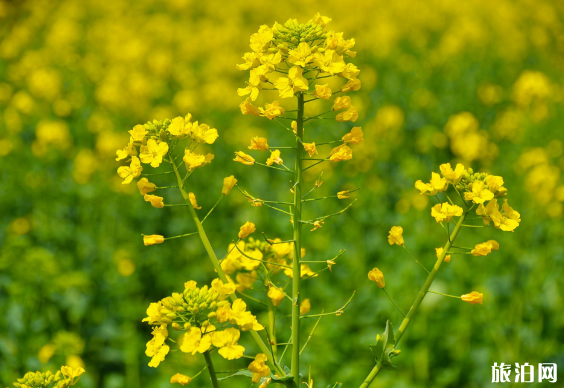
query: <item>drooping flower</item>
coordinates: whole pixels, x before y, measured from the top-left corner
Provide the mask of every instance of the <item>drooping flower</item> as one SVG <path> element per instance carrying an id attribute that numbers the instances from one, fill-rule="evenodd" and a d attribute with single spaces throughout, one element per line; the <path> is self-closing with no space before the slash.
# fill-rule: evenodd
<path id="1" fill-rule="evenodd" d="M 244 239 L 249 235 L 255 232 L 256 228 L 255 224 L 249 221 L 248 221 L 240 227 L 240 230 L 238 235 L 239 239 Z"/>
<path id="2" fill-rule="evenodd" d="M 343 136 L 342 139 L 344 143 L 359 144 L 363 142 L 363 133 L 361 127 L 353 127 L 350 132 Z"/>
<path id="3" fill-rule="evenodd" d="M 197 121 L 192 125 L 191 136 L 196 142 L 200 143 L 213 144 L 218 137 L 219 137 L 217 129 L 211 128 L 206 124 L 200 124 L 199 125 Z"/>
<path id="4" fill-rule="evenodd" d="M 485 256 L 492 252 L 492 250 L 498 250 L 499 248 L 499 244 L 494 240 L 489 240 L 489 241 L 475 245 L 475 248 L 471 250 L 471 254 L 474 256 Z"/>
<path id="5" fill-rule="evenodd" d="M 368 276 L 369 280 L 376 282 L 376 283 L 379 288 L 384 288 L 385 286 L 385 281 L 383 273 L 377 268 L 373 268 L 370 272 L 369 270 Z"/>
<path id="6" fill-rule="evenodd" d="M 163 197 L 156 196 L 156 195 L 147 194 L 143 197 L 146 202 L 150 202 L 153 207 L 158 208 L 163 208 L 164 206 Z"/>
<path id="7" fill-rule="evenodd" d="M 203 166 L 206 162 L 206 157 L 207 156 L 192 152 L 190 149 L 186 148 L 185 150 L 185 154 L 183 158 L 183 162 L 184 161 L 186 165 L 186 169 L 190 171 L 196 168 Z"/>
<path id="8" fill-rule="evenodd" d="M 164 237 L 160 235 L 144 235 L 143 237 L 143 241 L 145 246 L 160 244 L 164 242 Z"/>
<path id="9" fill-rule="evenodd" d="M 143 195 L 143 196 L 156 190 L 156 186 L 155 184 L 150 182 L 147 178 L 141 178 L 137 183 L 138 188 L 141 195 Z"/>
<path id="10" fill-rule="evenodd" d="M 339 146 L 332 149 L 330 153 L 330 160 L 331 162 L 335 162 L 346 161 L 352 159 L 352 149 L 345 144 L 343 144 Z"/>
<path id="11" fill-rule="evenodd" d="M 275 307 L 279 306 L 282 301 L 284 298 L 284 294 L 281 289 L 273 285 L 271 285 L 267 294 L 267 295 L 271 300 L 273 304 Z"/>
<path id="12" fill-rule="evenodd" d="M 231 360 L 240 358 L 243 356 L 245 348 L 237 343 L 240 337 L 240 331 L 234 328 L 228 328 L 222 331 L 217 331 L 212 333 L 212 342 L 215 347 L 219 348 L 219 354 L 226 359 Z"/>
<path id="13" fill-rule="evenodd" d="M 269 376 L 271 371 L 269 367 L 265 364 L 267 360 L 267 355 L 260 353 L 255 356 L 255 360 L 249 364 L 248 369 L 252 374 L 252 383 L 258 383 L 261 379 L 261 378 Z"/>
<path id="14" fill-rule="evenodd" d="M 306 299 L 308 298 L 304 299 L 300 305 L 300 315 L 304 315 L 308 313 L 311 309 L 311 303 L 310 299 Z"/>
<path id="15" fill-rule="evenodd" d="M 345 190 L 337 193 L 337 198 L 340 199 L 345 199 L 350 198 L 350 190 Z"/>
<path id="16" fill-rule="evenodd" d="M 390 245 L 394 245 L 395 244 L 399 246 L 404 246 L 403 229 L 401 226 L 393 226 L 390 230 L 389 232 L 388 241 Z"/>
<path id="17" fill-rule="evenodd" d="M 149 139 L 146 146 L 140 146 L 140 156 L 141 162 L 148 164 L 155 168 L 159 166 L 162 162 L 163 156 L 167 154 L 169 149 L 167 142 L 157 141 L 153 139 Z"/>
<path id="18" fill-rule="evenodd" d="M 281 157 L 281 154 L 279 150 L 276 150 L 272 151 L 270 156 L 267 160 L 266 163 L 269 167 L 270 166 L 275 163 L 279 165 L 284 162 L 283 161 Z"/>
<path id="19" fill-rule="evenodd" d="M 351 121 L 354 122 L 356 121 L 358 117 L 358 113 L 355 107 L 354 106 L 350 106 L 347 111 L 339 113 L 336 117 L 336 121 L 341 122 Z"/>
<path id="20" fill-rule="evenodd" d="M 116 150 L 116 156 L 117 156 L 115 160 L 118 161 L 125 159 L 129 156 L 135 156 L 137 155 L 137 151 L 133 143 L 129 143 L 127 146 L 120 150 Z"/>
<path id="21" fill-rule="evenodd" d="M 235 157 L 234 161 L 239 162 L 246 165 L 252 165 L 255 163 L 255 159 L 249 155 L 241 151 L 238 151 L 234 153 L 236 157 Z"/>
<path id="22" fill-rule="evenodd" d="M 475 291 L 473 291 L 469 294 L 465 294 L 461 296 L 462 300 L 471 304 L 482 304 L 483 298 L 483 294 Z"/>
<path id="23" fill-rule="evenodd" d="M 265 104 L 265 108 L 259 108 L 260 112 L 260 116 L 266 117 L 270 120 L 272 120 L 277 117 L 285 113 L 285 112 L 284 108 L 280 106 L 278 101 L 273 101 L 275 102 Z"/>
<path id="24" fill-rule="evenodd" d="M 317 151 L 315 142 L 311 142 L 313 143 L 303 143 L 304 148 L 307 153 L 308 151 L 308 154 L 311 158 L 314 154 L 318 154 L 318 151 Z"/>
<path id="25" fill-rule="evenodd" d="M 332 111 L 337 111 L 351 107 L 351 98 L 348 96 L 340 96 L 336 98 L 332 107 Z"/>
<path id="26" fill-rule="evenodd" d="M 247 147 L 251 150 L 265 151 L 269 149 L 268 142 L 267 144 L 267 139 L 264 137 L 260 137 L 256 136 L 256 137 L 251 138 L 251 143 L 249 147 Z"/>
<path id="27" fill-rule="evenodd" d="M 187 385 L 188 384 L 192 381 L 191 377 L 178 373 L 177 373 L 171 377 L 170 382 L 171 383 L 178 383 L 183 386 Z"/>
<path id="28" fill-rule="evenodd" d="M 314 231 L 318 229 L 322 228 L 322 227 L 324 223 L 323 221 L 314 221 L 313 223 L 314 227 L 310 230 L 313 231 Z"/>
<path id="29" fill-rule="evenodd" d="M 188 192 L 189 200 L 193 208 L 197 210 L 201 209 L 201 206 L 198 206 L 197 200 L 195 194 L 192 192 Z"/>
<path id="30" fill-rule="evenodd" d="M 237 180 L 232 174 L 231 176 L 224 178 L 223 183 L 222 194 L 225 196 L 229 194 L 234 186 L 237 184 Z"/>
<path id="31" fill-rule="evenodd" d="M 152 333 L 154 338 L 146 344 L 146 355 L 152 358 L 148 365 L 155 368 L 163 361 L 165 357 L 169 351 L 170 347 L 164 343 L 168 337 L 167 325 L 164 324 L 159 327 L 155 327 Z"/>
<path id="32" fill-rule="evenodd" d="M 250 114 L 258 117 L 260 114 L 260 109 L 252 104 L 250 101 L 250 98 L 246 98 L 246 100 L 242 102 L 239 106 L 243 115 Z"/>
<path id="33" fill-rule="evenodd" d="M 131 161 L 130 166 L 123 166 L 119 167 L 117 171 L 119 176 L 125 180 L 121 184 L 129 184 L 132 180 L 140 175 L 143 169 L 140 162 L 139 158 L 133 155 Z"/>
<path id="34" fill-rule="evenodd" d="M 358 91 L 361 87 L 361 81 L 358 79 L 351 79 L 341 88 L 341 92 L 344 93 L 346 93 L 350 91 Z"/>

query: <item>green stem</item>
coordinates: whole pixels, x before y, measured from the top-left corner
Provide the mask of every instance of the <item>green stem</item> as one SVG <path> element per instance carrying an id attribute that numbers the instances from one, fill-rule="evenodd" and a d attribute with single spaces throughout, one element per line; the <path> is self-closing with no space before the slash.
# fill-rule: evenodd
<path id="1" fill-rule="evenodd" d="M 219 385 L 214 367 L 211 358 L 209 351 L 207 351 L 203 353 L 207 364 L 207 368 L 209 372 L 213 387 L 215 388 L 219 388 Z"/>
<path id="2" fill-rule="evenodd" d="M 432 284 L 448 251 L 451 247 L 462 226 L 468 212 L 467 210 L 459 219 L 449 239 L 443 248 L 442 252 L 439 256 L 433 268 L 429 274 L 422 288 L 418 294 L 415 300 L 395 335 L 396 347 L 404 334 L 408 326 Z M 381 368 L 381 364 L 379 362 L 373 369 L 359 388 L 367 388 L 371 384 Z"/>
<path id="3" fill-rule="evenodd" d="M 211 245 L 199 218 L 190 202 L 189 197 L 185 190 L 180 174 L 176 166 L 172 164 L 174 174 L 175 174 L 181 194 L 187 204 L 189 204 L 188 208 L 190 215 L 194 222 L 197 228 L 199 236 L 212 263 L 221 281 L 226 284 L 229 282 L 223 270 Z M 262 339 L 256 331 L 251 330 L 250 333 L 263 353 L 267 356 L 268 361 L 271 367 L 275 368 L 280 376 L 287 376 L 284 372 L 276 363 L 270 351 Z M 232 294 L 230 298 L 233 302 L 237 299 L 236 295 Z M 169 158 L 172 162 L 172 157 L 169 153 Z"/>
<path id="4" fill-rule="evenodd" d="M 298 97 L 297 130 L 296 131 L 296 146 L 297 150 L 296 154 L 295 163 L 294 208 L 293 225 L 294 247 L 292 291 L 292 350 L 291 371 L 296 387 L 300 387 L 299 370 L 300 342 L 300 295 L 301 269 L 300 258 L 301 260 L 301 238 L 302 224 L 301 220 L 302 200 L 302 156 L 304 149 L 302 141 L 303 135 L 304 113 L 304 95 L 299 92 Z"/>
<path id="5" fill-rule="evenodd" d="M 272 348 L 272 352 L 275 359 L 277 359 L 277 339 L 276 335 L 275 318 L 275 308 L 272 303 L 268 303 L 268 311 L 269 327 L 269 331 Z"/>

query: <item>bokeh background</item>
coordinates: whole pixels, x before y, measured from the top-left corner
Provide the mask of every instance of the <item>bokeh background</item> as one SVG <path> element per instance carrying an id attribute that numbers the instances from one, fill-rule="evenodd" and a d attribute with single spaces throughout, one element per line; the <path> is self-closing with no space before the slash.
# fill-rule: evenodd
<path id="1" fill-rule="evenodd" d="M 415 179 L 427 180 L 442 162 L 458 162 L 505 177 L 510 201 L 523 217 L 515 234 L 483 229 L 464 231 L 461 246 L 496 238 L 502 249 L 485 258 L 455 257 L 441 271 L 433 289 L 457 295 L 476 290 L 486 294 L 482 307 L 429 295 L 400 347 L 399 371 L 382 373 L 374 386 L 409 387 L 481 387 L 490 385 L 492 363 L 555 362 L 564 367 L 563 265 L 564 157 L 564 2 L 556 0 L 396 1 L 194 1 L 2 0 L 0 8 L 0 384 L 8 385 L 29 370 L 57 369 L 61 364 L 85 365 L 81 387 L 168 387 L 172 373 L 193 374 L 204 364 L 202 359 L 172 355 L 157 369 L 149 368 L 144 345 L 151 338 L 149 326 L 140 323 L 148 304 L 178 290 L 188 278 L 209 283 L 214 273 L 198 238 L 174 239 L 160 246 L 143 247 L 140 233 L 172 235 L 194 230 L 185 213 L 174 208 L 154 209 L 142 200 L 134 185 L 124 186 L 116 174 L 115 150 L 127 143 L 129 128 L 149 120 L 191 114 L 218 129 L 221 137 L 209 150 L 217 155 L 213 163 L 192 177 L 190 184 L 205 212 L 219 197 L 223 177 L 234 174 L 242 186 L 261 198 L 288 198 L 288 178 L 257 166 L 249 167 L 231 162 L 233 152 L 248 146 L 250 136 L 264 135 L 277 145 L 291 141 L 274 122 L 239 114 L 237 90 L 248 76 L 234 67 L 248 47 L 249 36 L 261 25 L 294 17 L 306 22 L 317 11 L 334 19 L 329 27 L 355 38 L 362 90 L 352 94 L 366 142 L 354 148 L 354 160 L 325 168 L 320 195 L 360 186 L 357 203 L 342 216 L 331 219 L 321 230 L 306 234 L 307 258 L 330 259 L 341 248 L 348 250 L 331 272 L 305 283 L 304 290 L 315 311 L 337 309 L 357 290 L 357 294 L 343 316 L 324 318 L 303 359 L 303 368 L 311 367 L 316 387 L 339 381 L 357 387 L 374 364 L 369 348 L 389 317 L 398 328 L 401 316 L 365 274 L 375 265 L 384 271 L 388 290 L 406 311 L 426 276 L 401 248 L 389 246 L 385 237 L 391 225 L 403 225 L 407 246 L 428 266 L 435 262 L 434 248 L 444 244 L 444 233 L 431 218 L 429 198 L 420 196 L 413 186 Z M 221 256 L 243 222 L 249 219 L 270 236 L 289 237 L 289 222 L 268 209 L 251 207 L 235 189 L 206 222 L 212 244 Z M 351 126 L 325 120 L 306 129 L 306 135 L 319 141 L 341 137 Z M 320 202 L 307 211 L 317 215 L 335 212 L 344 205 L 336 200 Z M 221 364 L 218 369 L 245 368 L 245 360 Z M 228 386 L 247 387 L 249 381 L 233 379 Z M 209 386 L 204 375 L 191 385 Z M 256 349 L 249 338 L 242 340 L 251 353 Z M 306 175 L 312 185 L 321 169 Z M 289 323 L 281 319 L 278 324 L 283 334 Z M 261 317 L 264 313 L 259 305 L 251 307 Z M 179 199 L 171 194 L 166 199 L 170 204 Z M 304 332 L 315 322 L 306 322 Z"/>

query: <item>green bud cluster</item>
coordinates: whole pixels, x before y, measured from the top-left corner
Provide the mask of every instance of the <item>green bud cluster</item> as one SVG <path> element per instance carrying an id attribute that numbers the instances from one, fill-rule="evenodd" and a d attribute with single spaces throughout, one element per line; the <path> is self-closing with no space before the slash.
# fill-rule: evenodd
<path id="1" fill-rule="evenodd" d="M 507 190 L 503 187 L 495 191 L 489 187 L 487 183 L 487 178 L 491 175 L 485 172 L 481 173 L 474 173 L 473 169 L 469 167 L 464 173 L 459 183 L 455 186 L 458 191 L 462 193 L 472 191 L 472 184 L 477 181 L 481 181 L 485 184 L 484 188 L 490 190 L 494 193 L 496 197 L 503 197 L 507 195 Z"/>
<path id="2" fill-rule="evenodd" d="M 17 379 L 17 382 L 12 385 L 17 388 L 62 388 L 70 386 L 72 381 L 69 379 L 64 379 L 62 376 L 60 371 L 57 371 L 54 375 L 51 371 L 44 372 L 29 372 L 25 374 L 23 378 Z"/>
<path id="3" fill-rule="evenodd" d="M 279 49 L 283 51 L 289 49 L 293 49 L 303 42 L 311 43 L 317 40 L 326 38 L 326 34 L 323 27 L 315 23 L 311 20 L 306 23 L 298 23 L 296 19 L 290 19 L 283 25 L 276 22 L 273 27 L 274 43 L 277 47 Z"/>

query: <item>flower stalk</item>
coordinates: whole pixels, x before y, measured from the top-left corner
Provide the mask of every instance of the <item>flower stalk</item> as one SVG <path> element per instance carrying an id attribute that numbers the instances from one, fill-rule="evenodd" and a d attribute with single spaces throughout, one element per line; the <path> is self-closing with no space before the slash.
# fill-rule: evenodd
<path id="1" fill-rule="evenodd" d="M 203 353 L 206 361 L 207 367 L 207 368 L 209 372 L 212 383 L 213 388 L 219 388 L 219 385 L 216 374 L 209 351 L 207 351 Z"/>

